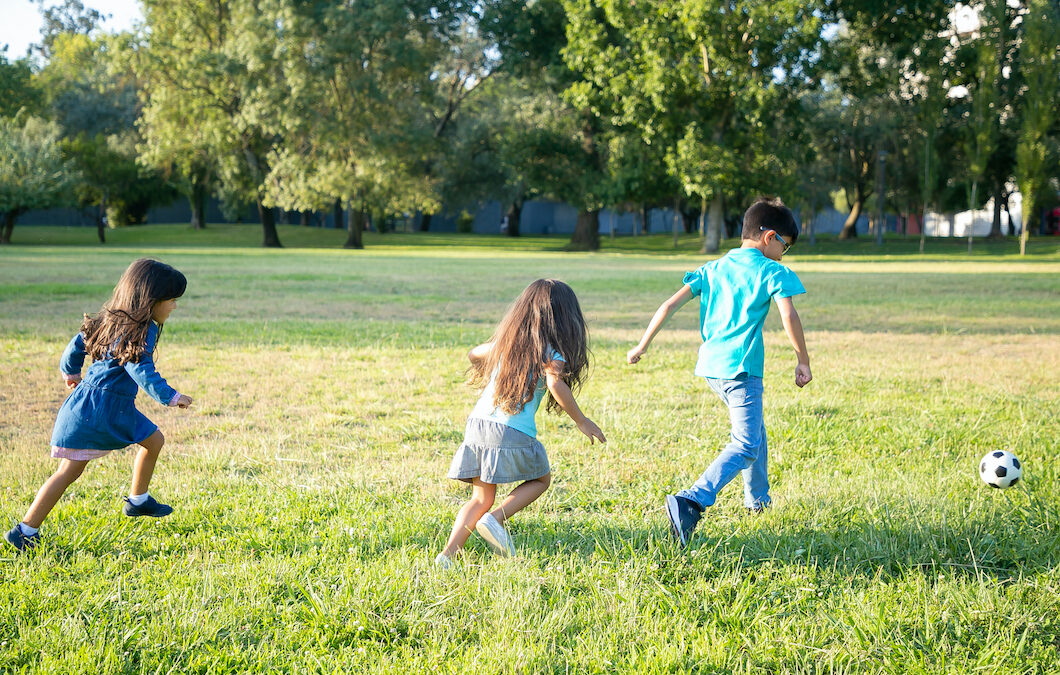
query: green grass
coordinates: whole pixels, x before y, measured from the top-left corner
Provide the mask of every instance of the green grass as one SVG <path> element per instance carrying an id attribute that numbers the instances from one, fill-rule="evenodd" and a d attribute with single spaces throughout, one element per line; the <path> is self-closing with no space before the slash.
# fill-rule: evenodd
<path id="1" fill-rule="evenodd" d="M 190 287 L 166 327 L 158 357 L 161 373 L 196 402 L 189 411 L 162 409 L 142 395 L 139 404 L 168 437 L 151 491 L 178 509 L 161 522 L 128 521 L 119 512 L 131 465 L 130 451 L 94 462 L 42 526 L 46 544 L 29 556 L 0 558 L 0 672 L 54 673 L 441 672 L 1055 673 L 1060 666 L 1060 459 L 1060 250 L 1033 239 L 1029 260 L 1015 256 L 1015 242 L 981 243 L 969 258 L 962 242 L 930 241 L 924 257 L 914 241 L 800 244 L 787 260 L 810 291 L 795 301 L 807 329 L 815 379 L 804 391 L 792 384 L 794 361 L 775 315 L 767 323 L 766 408 L 775 509 L 757 518 L 742 514 L 739 484 L 727 488 L 685 552 L 670 543 L 659 505 L 663 494 L 689 485 L 727 439 L 726 411 L 692 372 L 698 340 L 695 309 L 682 310 L 638 367 L 624 366 L 624 356 L 661 300 L 679 287 L 682 273 L 702 263 L 692 236 L 675 252 L 667 235 L 609 240 L 598 254 L 558 253 L 566 238 L 507 238 L 427 234 L 369 235 L 366 251 L 341 251 L 343 232 L 282 227 L 283 250 L 258 249 L 259 228 L 154 226 L 108 232 L 110 243 L 99 247 L 91 229 L 16 227 L 16 245 L 0 249 L 0 514 L 17 520 L 56 463 L 46 455 L 51 426 L 65 392 L 57 375 L 58 357 L 84 312 L 96 311 L 130 259 L 157 255 L 187 273 Z M 520 557 L 500 561 L 473 536 L 458 574 L 438 572 L 432 565 L 467 489 L 444 477 L 475 395 L 462 384 L 466 349 L 485 339 L 511 299 L 538 276 L 559 276 L 573 285 L 590 320 L 596 365 L 579 401 L 610 438 L 607 446 L 588 446 L 566 418 L 539 415 L 540 436 L 553 460 L 553 488 L 511 522 Z M 1025 481 L 1005 493 L 988 489 L 976 476 L 977 460 L 993 448 L 1012 449 L 1025 464 Z"/>

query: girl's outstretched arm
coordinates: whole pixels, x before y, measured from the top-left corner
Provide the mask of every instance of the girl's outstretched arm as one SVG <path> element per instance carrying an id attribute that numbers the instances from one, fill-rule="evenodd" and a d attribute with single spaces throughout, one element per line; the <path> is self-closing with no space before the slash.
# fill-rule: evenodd
<path id="1" fill-rule="evenodd" d="M 488 356 L 493 346 L 492 341 L 478 345 L 468 352 L 468 359 L 474 364 L 480 363 L 482 361 Z"/>
<path id="2" fill-rule="evenodd" d="M 627 352 L 627 363 L 632 364 L 637 363 L 646 351 L 648 347 L 667 319 L 685 304 L 695 296 L 690 285 L 685 284 L 681 289 L 668 299 L 660 306 L 651 320 L 640 342 L 637 346 Z"/>
<path id="3" fill-rule="evenodd" d="M 563 370 L 565 366 L 564 362 L 554 360 L 547 366 L 545 371 L 547 387 L 552 396 L 575 423 L 578 429 L 589 438 L 592 444 L 597 440 L 606 444 L 606 439 L 599 427 L 582 413 L 569 387 L 562 379 Z"/>

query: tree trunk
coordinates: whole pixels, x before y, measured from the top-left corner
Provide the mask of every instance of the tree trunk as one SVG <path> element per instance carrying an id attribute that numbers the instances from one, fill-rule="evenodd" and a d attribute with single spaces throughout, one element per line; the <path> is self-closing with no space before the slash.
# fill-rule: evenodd
<path id="1" fill-rule="evenodd" d="M 18 213 L 17 210 L 4 211 L 2 222 L 0 222 L 0 244 L 10 244 L 13 230 Z"/>
<path id="2" fill-rule="evenodd" d="M 258 210 L 262 225 L 263 231 L 263 247 L 282 247 L 276 228 L 273 210 L 265 206 L 260 199 L 257 202 Z"/>
<path id="3" fill-rule="evenodd" d="M 304 210 L 300 212 L 300 225 L 303 227 L 309 227 L 311 220 L 310 216 L 310 212 Z"/>
<path id="4" fill-rule="evenodd" d="M 572 251 L 593 251 L 598 250 L 600 245 L 599 240 L 598 210 L 581 210 L 578 215 L 575 230 L 566 249 Z"/>
<path id="5" fill-rule="evenodd" d="M 521 212 L 523 204 L 522 200 L 518 199 L 513 201 L 508 211 L 508 223 L 507 234 L 511 237 L 520 237 Z"/>
<path id="6" fill-rule="evenodd" d="M 347 240 L 343 247 L 347 249 L 364 249 L 362 234 L 364 230 L 365 214 L 363 208 L 354 210 L 351 207 L 349 232 Z"/>
<path id="7" fill-rule="evenodd" d="M 334 226 L 337 229 L 345 229 L 343 218 L 343 208 L 341 199 L 336 199 L 333 206 Z"/>
<path id="8" fill-rule="evenodd" d="M 1001 227 L 1001 214 L 1004 188 L 999 181 L 995 185 L 993 197 L 994 201 L 993 212 L 993 216 L 991 230 L 988 236 L 989 239 L 999 239 L 1003 238 Z"/>
<path id="9" fill-rule="evenodd" d="M 856 225 L 861 213 L 863 206 L 864 197 L 859 193 L 857 197 L 852 205 L 851 210 L 837 239 L 843 240 L 857 237 Z"/>
<path id="10" fill-rule="evenodd" d="M 429 230 L 433 214 L 429 213 L 423 213 L 420 222 L 419 227 L 419 231 L 424 232 L 430 231 Z"/>
<path id="11" fill-rule="evenodd" d="M 641 208 L 641 218 L 642 234 L 650 234 L 650 209 L 647 204 L 643 204 Z"/>
<path id="12" fill-rule="evenodd" d="M 193 181 L 191 192 L 189 196 L 189 200 L 191 209 L 191 227 L 195 230 L 200 230 L 205 228 L 205 210 L 206 186 L 205 181 L 195 177 Z"/>
<path id="13" fill-rule="evenodd" d="M 106 243 L 105 235 L 106 227 L 106 216 L 108 193 L 104 191 L 96 220 L 97 232 L 97 237 L 102 245 Z"/>
<path id="14" fill-rule="evenodd" d="M 720 196 L 716 196 L 709 204 L 709 216 L 707 220 L 706 233 L 701 253 L 717 253 L 720 249 L 720 242 L 722 230 L 724 223 L 724 212 L 722 200 Z"/>

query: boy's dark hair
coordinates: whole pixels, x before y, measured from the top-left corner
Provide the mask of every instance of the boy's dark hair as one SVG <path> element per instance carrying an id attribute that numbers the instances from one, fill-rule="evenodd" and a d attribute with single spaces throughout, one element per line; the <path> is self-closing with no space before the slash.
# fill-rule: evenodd
<path id="1" fill-rule="evenodd" d="M 794 244 L 797 240 L 800 230 L 792 212 L 779 198 L 762 196 L 756 199 L 754 203 L 745 211 L 741 238 L 759 241 L 766 230 L 772 230 L 787 240 L 788 244 Z"/>

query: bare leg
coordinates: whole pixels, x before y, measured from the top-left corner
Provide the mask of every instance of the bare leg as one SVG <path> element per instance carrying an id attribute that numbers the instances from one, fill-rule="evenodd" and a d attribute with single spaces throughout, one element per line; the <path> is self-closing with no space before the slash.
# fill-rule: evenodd
<path id="1" fill-rule="evenodd" d="M 164 436 L 160 430 L 156 430 L 153 434 L 140 443 L 141 447 L 135 457 L 130 491 L 130 495 L 138 495 L 147 493 L 158 456 L 164 443 Z"/>
<path id="2" fill-rule="evenodd" d="M 38 528 L 70 485 L 81 475 L 89 461 L 62 459 L 56 471 L 39 489 L 33 502 L 26 514 L 22 522 L 31 527 Z"/>
<path id="3" fill-rule="evenodd" d="M 471 499 L 465 503 L 458 513 L 450 536 L 443 553 L 447 557 L 452 558 L 465 544 L 480 518 L 487 513 L 490 507 L 494 504 L 496 493 L 496 485 L 485 483 L 475 477 L 472 482 L 473 490 Z"/>
<path id="4" fill-rule="evenodd" d="M 538 499 L 549 487 L 551 479 L 550 473 L 540 478 L 523 482 L 511 491 L 499 507 L 491 513 L 501 525 L 510 517 Z"/>

